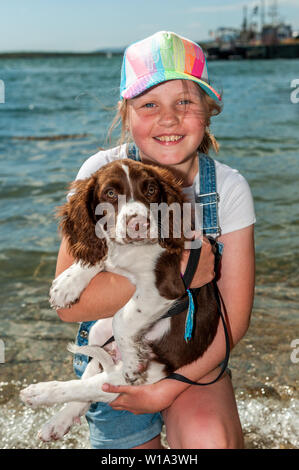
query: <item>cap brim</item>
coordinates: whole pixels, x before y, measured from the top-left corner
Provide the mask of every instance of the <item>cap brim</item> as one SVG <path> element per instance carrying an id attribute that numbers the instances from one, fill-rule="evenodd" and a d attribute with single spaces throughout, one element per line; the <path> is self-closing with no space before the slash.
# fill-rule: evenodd
<path id="1" fill-rule="evenodd" d="M 199 85 L 211 98 L 218 102 L 222 99 L 220 94 L 216 92 L 216 91 L 213 87 L 203 80 L 182 72 L 176 72 L 170 71 L 160 76 L 156 77 L 150 76 L 146 77 L 146 76 L 141 77 L 137 80 L 130 86 L 126 89 L 121 92 L 121 98 L 128 99 L 134 98 L 138 96 L 146 91 L 152 87 L 161 83 L 171 80 L 180 79 L 184 79 L 188 80 L 193 81 Z"/>

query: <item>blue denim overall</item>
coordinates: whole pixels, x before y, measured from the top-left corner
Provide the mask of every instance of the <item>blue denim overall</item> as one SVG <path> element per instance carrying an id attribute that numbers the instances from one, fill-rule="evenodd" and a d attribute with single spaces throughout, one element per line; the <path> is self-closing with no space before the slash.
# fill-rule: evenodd
<path id="1" fill-rule="evenodd" d="M 161 413 L 135 415 L 128 411 L 120 411 L 114 410 L 106 403 L 99 402 L 92 404 L 86 416 L 89 426 L 91 447 L 97 449 L 129 449 L 142 444 L 152 439 L 160 433 L 162 428 L 163 422 Z M 220 229 L 218 221 L 218 205 L 219 197 L 216 191 L 216 178 L 215 163 L 212 158 L 204 154 L 199 154 L 199 181 L 195 181 L 196 198 L 195 196 L 196 203 L 202 204 L 202 214 L 203 234 L 216 237 L 220 235 Z M 88 344 L 89 331 L 95 321 L 81 323 L 79 328 L 76 342 L 79 346 Z M 74 369 L 77 376 L 81 377 L 88 363 L 89 357 L 77 354 L 74 359 Z M 140 161 L 138 148 L 132 143 L 127 150 L 128 157 Z"/>

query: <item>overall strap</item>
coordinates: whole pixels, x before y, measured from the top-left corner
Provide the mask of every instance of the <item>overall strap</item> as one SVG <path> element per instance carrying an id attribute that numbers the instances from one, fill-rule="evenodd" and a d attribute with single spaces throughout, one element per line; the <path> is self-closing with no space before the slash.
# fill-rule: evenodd
<path id="1" fill-rule="evenodd" d="M 220 235 L 221 231 L 219 226 L 218 211 L 219 194 L 217 193 L 217 189 L 215 161 L 210 157 L 202 153 L 198 153 L 199 163 L 199 179 L 196 183 L 196 197 L 195 199 L 202 209 L 202 229 L 204 235 L 212 235 L 216 237 Z"/>
<path id="2" fill-rule="evenodd" d="M 84 346 L 88 344 L 88 340 L 89 332 L 91 328 L 96 322 L 96 321 L 97 320 L 93 321 L 80 322 L 77 338 L 77 342 L 79 346 Z"/>
<path id="3" fill-rule="evenodd" d="M 127 158 L 129 158 L 136 161 L 141 161 L 139 153 L 139 149 L 138 148 L 135 144 L 136 143 L 129 143 L 127 147 Z"/>

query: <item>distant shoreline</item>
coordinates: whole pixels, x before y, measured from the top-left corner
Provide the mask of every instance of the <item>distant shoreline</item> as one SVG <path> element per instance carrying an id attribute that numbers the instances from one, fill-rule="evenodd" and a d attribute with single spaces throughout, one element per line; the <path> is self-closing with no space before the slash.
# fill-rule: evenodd
<path id="1" fill-rule="evenodd" d="M 255 59 L 276 59 L 280 58 L 289 59 L 299 59 L 299 41 L 291 44 L 257 45 L 243 45 L 227 47 L 220 47 L 209 44 L 201 43 L 202 48 L 207 54 L 208 60 Z M 110 58 L 113 56 L 122 56 L 124 52 L 125 48 L 122 49 L 110 50 L 109 49 L 90 52 L 71 52 L 61 51 L 63 52 L 54 51 L 50 52 L 46 51 L 30 51 L 0 52 L 0 59 L 37 58 L 55 58 L 78 57 L 105 57 Z"/>
<path id="2" fill-rule="evenodd" d="M 110 57 L 116 55 L 122 55 L 124 51 L 108 51 L 86 52 L 45 52 L 41 51 L 33 52 L 25 52 L 19 51 L 21 52 L 8 52 L 0 53 L 0 58 L 33 58 L 56 57 L 74 57 L 95 56 L 99 56 Z"/>

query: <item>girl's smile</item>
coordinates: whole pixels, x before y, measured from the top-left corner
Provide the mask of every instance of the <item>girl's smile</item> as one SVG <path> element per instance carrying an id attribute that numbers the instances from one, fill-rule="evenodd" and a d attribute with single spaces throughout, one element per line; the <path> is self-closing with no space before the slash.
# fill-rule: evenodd
<path id="1" fill-rule="evenodd" d="M 162 145 L 174 145 L 179 143 L 184 137 L 185 136 L 177 135 L 165 135 L 165 134 L 163 135 L 154 137 L 154 139 L 158 140 Z"/>
<path id="2" fill-rule="evenodd" d="M 186 80 L 171 80 L 154 87 L 134 99 L 128 100 L 128 119 L 130 132 L 139 149 L 142 162 L 154 162 L 158 164 L 175 167 L 188 177 L 191 185 L 197 170 L 197 151 L 202 141 L 206 125 L 206 115 L 198 87 L 194 82 Z"/>

